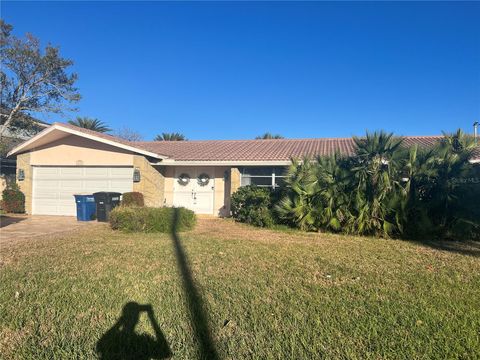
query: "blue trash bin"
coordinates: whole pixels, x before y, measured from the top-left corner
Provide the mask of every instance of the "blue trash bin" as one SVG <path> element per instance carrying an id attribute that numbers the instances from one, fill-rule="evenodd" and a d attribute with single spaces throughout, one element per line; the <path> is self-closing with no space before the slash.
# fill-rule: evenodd
<path id="1" fill-rule="evenodd" d="M 77 221 L 90 221 L 95 219 L 96 210 L 96 206 L 95 199 L 93 195 L 74 195 L 76 204 L 77 214 Z"/>

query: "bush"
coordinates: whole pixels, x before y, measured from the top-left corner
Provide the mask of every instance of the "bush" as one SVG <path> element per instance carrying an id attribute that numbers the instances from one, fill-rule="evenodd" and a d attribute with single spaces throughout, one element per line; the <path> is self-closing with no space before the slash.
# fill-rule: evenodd
<path id="1" fill-rule="evenodd" d="M 3 210 L 8 213 L 25 213 L 25 195 L 21 192 L 16 183 L 11 183 L 2 193 L 2 200 L 1 205 Z"/>
<path id="2" fill-rule="evenodd" d="M 273 193 L 270 189 L 258 187 L 254 185 L 247 186 L 241 187 L 232 195 L 231 203 L 232 215 L 235 220 L 262 227 L 270 227 L 274 225 L 274 219 L 272 213 L 272 199 Z"/>
<path id="3" fill-rule="evenodd" d="M 138 192 L 127 192 L 122 194 L 121 206 L 132 207 L 143 207 L 144 205 L 144 198 L 142 193 Z"/>
<path id="4" fill-rule="evenodd" d="M 110 214 L 109 219 L 112 229 L 117 230 L 121 230 L 129 232 L 143 232 L 147 233 L 154 232 L 159 232 L 166 233 L 174 231 L 183 231 L 192 229 L 196 222 L 196 217 L 193 211 L 183 208 L 173 208 L 165 207 L 161 208 L 143 207 L 115 207 Z"/>

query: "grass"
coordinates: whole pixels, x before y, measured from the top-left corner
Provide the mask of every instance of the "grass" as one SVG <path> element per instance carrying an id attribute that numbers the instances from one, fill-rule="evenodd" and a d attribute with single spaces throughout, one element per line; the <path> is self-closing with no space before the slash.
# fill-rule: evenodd
<path id="1" fill-rule="evenodd" d="M 173 359 L 215 358 L 224 359 L 301 359 L 324 358 L 375 359 L 476 359 L 480 353 L 480 259 L 474 249 L 467 255 L 402 241 L 257 229 L 225 220 L 201 219 L 195 230 L 173 237 L 167 234 L 123 234 L 101 226 L 83 228 L 74 233 L 2 244 L 0 270 L 0 359 L 52 359 L 95 358 L 98 349 L 102 350 L 102 359 L 125 358 L 147 359 L 154 354 L 154 338 L 158 338 L 156 359 L 173 354 Z"/>

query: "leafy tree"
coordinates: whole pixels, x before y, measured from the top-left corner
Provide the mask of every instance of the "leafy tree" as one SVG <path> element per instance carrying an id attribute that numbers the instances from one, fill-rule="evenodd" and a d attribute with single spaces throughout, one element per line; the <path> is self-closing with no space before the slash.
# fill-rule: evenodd
<path id="1" fill-rule="evenodd" d="M 135 142 L 138 141 L 142 141 L 144 140 L 142 135 L 138 132 L 130 128 L 126 127 L 123 127 L 115 131 L 113 135 L 124 140 L 129 141 Z"/>
<path id="2" fill-rule="evenodd" d="M 80 96 L 75 85 L 77 74 L 66 71 L 72 66 L 73 62 L 60 56 L 59 48 L 47 45 L 43 51 L 40 47 L 40 41 L 29 33 L 22 39 L 11 35 L 12 26 L 0 19 L 0 56 L 1 60 L 0 81 L 0 106 L 3 110 L 0 114 L 1 121 L 0 138 L 16 121 L 31 122 L 31 118 L 22 115 L 33 113 L 56 113 L 61 114 L 68 110 L 74 110 L 68 106 L 79 100 Z"/>
<path id="3" fill-rule="evenodd" d="M 185 141 L 187 140 L 183 134 L 177 133 L 162 133 L 161 135 L 157 135 L 154 139 L 154 141 Z"/>
<path id="4" fill-rule="evenodd" d="M 256 137 L 255 139 L 284 139 L 284 137 L 278 134 L 276 134 L 274 135 L 268 132 L 267 132 L 262 135 Z"/>
<path id="5" fill-rule="evenodd" d="M 103 133 L 111 131 L 111 130 L 106 124 L 101 121 L 100 120 L 86 117 L 78 117 L 74 120 L 69 120 L 68 123 L 75 126 Z"/>

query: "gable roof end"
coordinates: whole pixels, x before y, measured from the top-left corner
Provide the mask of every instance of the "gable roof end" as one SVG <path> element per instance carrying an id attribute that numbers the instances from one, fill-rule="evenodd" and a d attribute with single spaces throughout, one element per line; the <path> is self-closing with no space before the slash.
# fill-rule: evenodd
<path id="1" fill-rule="evenodd" d="M 96 141 L 129 151 L 162 160 L 168 157 L 158 154 L 136 146 L 131 142 L 119 138 L 114 136 L 78 127 L 73 125 L 61 123 L 53 123 L 53 124 L 34 136 L 30 139 L 22 143 L 10 151 L 7 156 L 18 154 L 18 153 L 32 149 L 37 141 L 54 131 L 59 131 Z"/>

